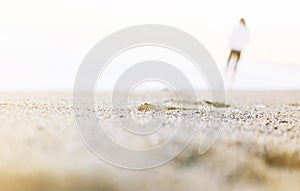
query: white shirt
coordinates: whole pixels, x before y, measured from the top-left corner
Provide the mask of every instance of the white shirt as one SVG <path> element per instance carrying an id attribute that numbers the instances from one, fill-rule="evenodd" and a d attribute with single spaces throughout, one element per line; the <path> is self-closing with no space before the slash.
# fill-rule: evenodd
<path id="1" fill-rule="evenodd" d="M 230 37 L 230 46 L 232 50 L 241 51 L 243 50 L 246 45 L 249 41 L 250 35 L 249 30 L 243 24 L 239 23 L 234 29 L 231 34 Z"/>

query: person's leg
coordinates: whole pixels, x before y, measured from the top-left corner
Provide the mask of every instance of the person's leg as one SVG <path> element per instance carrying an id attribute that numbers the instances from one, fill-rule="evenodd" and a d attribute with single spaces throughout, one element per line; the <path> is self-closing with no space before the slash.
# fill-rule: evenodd
<path id="1" fill-rule="evenodd" d="M 240 51 L 235 51 L 235 55 L 236 59 L 235 62 L 234 69 L 233 73 L 231 77 L 231 83 L 230 81 L 231 87 L 235 79 L 237 68 L 238 64 L 240 59 L 241 53 Z"/>
<path id="2" fill-rule="evenodd" d="M 229 65 L 230 62 L 233 54 L 233 50 L 232 49 L 227 60 L 226 71 L 228 69 Z"/>
<path id="3" fill-rule="evenodd" d="M 236 56 L 236 60 L 234 68 L 234 74 L 236 72 L 239 61 L 240 60 L 241 52 L 237 52 Z"/>

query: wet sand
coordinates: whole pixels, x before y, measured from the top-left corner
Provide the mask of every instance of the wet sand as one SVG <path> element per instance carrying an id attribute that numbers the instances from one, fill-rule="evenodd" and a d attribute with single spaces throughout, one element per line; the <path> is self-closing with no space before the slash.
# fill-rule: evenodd
<path id="1" fill-rule="evenodd" d="M 0 93 L 0 190 L 112 190 L 116 191 L 121 190 L 226 190 L 300 190 L 300 91 L 283 92 L 227 92 L 226 111 L 222 121 L 222 131 L 213 147 L 204 156 L 197 153 L 198 142 L 194 141 L 183 153 L 170 162 L 160 167 L 144 171 L 133 171 L 121 169 L 111 166 L 94 156 L 83 143 L 75 126 L 71 94 L 65 93 Z M 209 94 L 201 93 L 201 101 L 197 103 L 191 102 L 187 96 L 186 101 L 183 107 L 192 109 L 184 110 L 173 108 L 166 111 L 168 115 L 175 115 L 180 118 L 194 115 L 198 110 L 193 110 L 194 106 L 200 106 L 200 116 L 199 120 L 206 121 L 211 107 L 216 107 L 209 102 Z M 145 103 L 149 96 L 168 106 L 176 106 L 176 99 L 171 92 L 163 91 L 154 93 L 142 94 L 135 97 L 136 105 L 132 110 L 138 110 L 139 103 Z M 105 95 L 101 94 L 96 112 L 104 118 L 110 118 L 107 114 L 109 107 L 106 102 Z M 106 126 L 113 128 L 114 124 L 107 121 Z M 156 107 L 155 110 L 165 110 L 167 107 Z M 151 112 L 151 106 L 149 110 L 140 112 Z"/>

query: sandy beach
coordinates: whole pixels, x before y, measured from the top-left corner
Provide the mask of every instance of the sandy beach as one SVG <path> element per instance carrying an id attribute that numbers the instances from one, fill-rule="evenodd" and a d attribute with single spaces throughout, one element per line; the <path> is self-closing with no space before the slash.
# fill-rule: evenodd
<path id="1" fill-rule="evenodd" d="M 180 190 L 276 190 L 300 190 L 300 91 L 247 92 L 237 91 L 226 93 L 226 103 L 225 114 L 222 120 L 222 130 L 215 144 L 205 155 L 199 155 L 197 151 L 199 141 L 193 141 L 185 151 L 169 163 L 153 169 L 141 171 L 133 171 L 116 168 L 104 162 L 91 153 L 81 139 L 75 125 L 72 93 L 0 93 L 0 190 L 11 191 L 26 190 L 30 191 L 41 190 L 94 190 L 117 191 L 142 190 L 146 191 L 155 190 L 173 191 Z M 201 108 L 199 121 L 207 121 L 210 107 L 217 107 L 209 101 L 209 96 L 203 92 L 200 103 L 190 103 L 188 96 L 183 107 L 190 109 L 184 110 L 176 107 L 176 100 L 171 91 L 163 91 L 150 94 L 165 107 L 148 108 L 140 113 L 150 113 L 163 112 L 167 115 L 179 118 L 192 117 L 199 111 L 193 108 Z M 107 114 L 110 108 L 103 97 L 97 104 L 95 111 L 105 123 L 107 128 L 113 129 L 114 125 Z M 140 95 L 135 97 L 137 104 L 131 108 L 133 112 L 137 111 L 141 103 L 145 103 L 144 97 Z M 167 111 L 166 107 L 175 107 Z"/>

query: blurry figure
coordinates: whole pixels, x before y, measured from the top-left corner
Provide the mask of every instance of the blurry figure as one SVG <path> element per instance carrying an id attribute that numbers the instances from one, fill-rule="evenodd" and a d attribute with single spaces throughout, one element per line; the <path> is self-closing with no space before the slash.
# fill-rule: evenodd
<path id="1" fill-rule="evenodd" d="M 228 58 L 226 68 L 226 73 L 230 65 L 232 59 L 234 58 L 234 63 L 233 61 L 234 66 L 232 78 L 234 78 L 237 68 L 239 60 L 240 60 L 242 51 L 249 40 L 249 32 L 247 26 L 246 28 L 246 23 L 244 19 L 245 18 L 241 18 L 238 25 L 235 27 L 230 36 L 230 41 L 231 51 Z"/>

